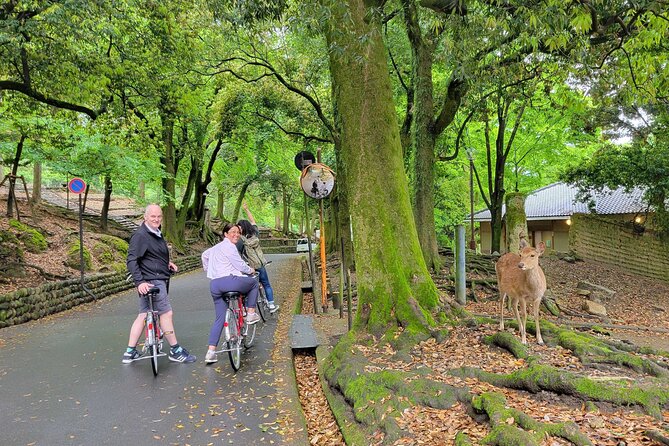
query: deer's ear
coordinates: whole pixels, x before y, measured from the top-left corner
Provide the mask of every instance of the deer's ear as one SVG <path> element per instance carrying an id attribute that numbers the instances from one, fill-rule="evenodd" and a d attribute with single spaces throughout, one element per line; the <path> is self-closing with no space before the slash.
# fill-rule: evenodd
<path id="1" fill-rule="evenodd" d="M 537 251 L 540 255 L 544 252 L 545 248 L 545 241 L 544 243 L 543 241 L 539 243 L 537 247 Z"/>

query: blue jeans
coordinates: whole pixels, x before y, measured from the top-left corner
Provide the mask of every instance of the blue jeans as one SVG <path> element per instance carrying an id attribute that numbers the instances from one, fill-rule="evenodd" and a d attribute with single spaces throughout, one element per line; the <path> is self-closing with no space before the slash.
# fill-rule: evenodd
<path id="1" fill-rule="evenodd" d="M 208 341 L 208 345 L 212 345 L 217 346 L 224 327 L 225 317 L 228 307 L 227 303 L 222 298 L 223 293 L 232 291 L 236 291 L 246 295 L 246 307 L 256 307 L 259 287 L 258 282 L 255 278 L 246 276 L 227 276 L 221 278 L 213 279 L 210 283 L 210 289 L 214 304 L 216 318 L 211 328 Z"/>
<path id="2" fill-rule="evenodd" d="M 268 274 L 264 266 L 257 269 L 258 274 L 258 278 L 264 289 L 267 297 L 268 302 L 274 302 L 273 291 L 269 279 Z"/>

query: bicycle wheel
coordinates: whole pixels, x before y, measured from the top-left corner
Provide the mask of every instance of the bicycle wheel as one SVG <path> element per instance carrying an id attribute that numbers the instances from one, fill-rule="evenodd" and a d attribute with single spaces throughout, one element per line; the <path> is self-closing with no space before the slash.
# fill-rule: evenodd
<path id="1" fill-rule="evenodd" d="M 157 344 L 153 344 L 152 346 L 151 344 L 151 355 L 152 353 L 151 363 L 152 369 L 154 376 L 158 376 L 158 346 Z"/>
<path id="2" fill-rule="evenodd" d="M 261 285 L 259 291 L 257 305 L 257 311 L 260 316 L 263 323 L 267 321 L 265 315 L 269 313 L 267 305 L 267 301 L 264 289 Z"/>
<path id="3" fill-rule="evenodd" d="M 155 321 L 151 312 L 147 313 L 146 324 L 147 335 L 145 341 L 145 347 L 148 347 L 148 352 L 151 356 L 151 366 L 155 377 L 158 373 L 158 351 L 157 340 L 155 334 L 155 326 L 154 328 Z"/>
<path id="4" fill-rule="evenodd" d="M 228 309 L 226 316 L 226 322 L 227 322 L 230 334 L 230 338 L 227 342 L 227 348 L 231 365 L 234 371 L 238 371 L 241 365 L 241 344 L 242 342 L 238 319 L 236 313 L 232 310 Z"/>
<path id="5" fill-rule="evenodd" d="M 246 349 L 250 348 L 253 344 L 255 337 L 257 324 L 253 324 L 251 325 L 245 324 L 243 330 L 245 331 L 244 342 L 244 346 Z"/>

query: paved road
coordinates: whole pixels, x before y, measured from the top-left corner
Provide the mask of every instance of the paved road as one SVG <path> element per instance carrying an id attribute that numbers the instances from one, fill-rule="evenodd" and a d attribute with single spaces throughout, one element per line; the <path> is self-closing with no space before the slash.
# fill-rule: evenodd
<path id="1" fill-rule="evenodd" d="M 131 323 L 136 314 L 136 294 L 130 292 L 110 297 L 46 319 L 0 330 L 0 444 L 8 446 L 21 445 L 49 446 L 66 445 L 134 445 L 284 444 L 276 418 L 278 413 L 273 364 L 271 357 L 276 320 L 258 327 L 256 345 L 242 356 L 242 369 L 235 375 L 226 356 L 219 355 L 219 362 L 207 367 L 203 362 L 209 328 L 213 320 L 213 306 L 204 273 L 197 271 L 175 277 L 171 285 L 171 296 L 179 342 L 199 357 L 195 364 L 178 364 L 161 357 L 159 377 L 154 378 L 148 359 L 123 366 L 121 359 Z M 295 256 L 279 256 L 269 267 L 270 278 L 287 268 L 294 269 Z"/>

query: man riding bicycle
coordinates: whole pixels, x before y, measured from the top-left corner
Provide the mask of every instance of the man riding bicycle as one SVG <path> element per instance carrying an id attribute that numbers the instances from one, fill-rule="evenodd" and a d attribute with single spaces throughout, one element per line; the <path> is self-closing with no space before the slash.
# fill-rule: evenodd
<path id="1" fill-rule="evenodd" d="M 143 224 L 133 233 L 128 247 L 127 266 L 139 294 L 139 313 L 131 327 L 127 350 L 123 355 L 122 362 L 128 364 L 140 358 L 141 354 L 136 347 L 144 327 L 144 323 L 149 306 L 147 293 L 154 286 L 160 289 L 159 293 L 154 299 L 154 307 L 160 315 L 160 323 L 165 338 L 170 345 L 169 360 L 176 362 L 192 363 L 196 361 L 196 357 L 178 344 L 173 325 L 173 311 L 168 296 L 168 285 L 171 274 L 177 272 L 178 266 L 170 261 L 168 246 L 160 231 L 162 219 L 162 211 L 159 205 L 151 204 L 146 207 Z"/>

